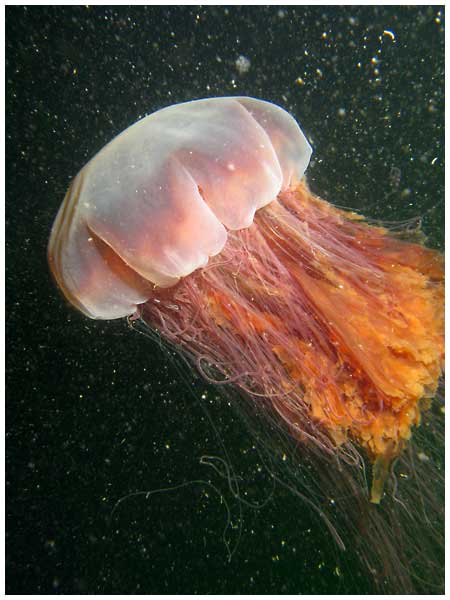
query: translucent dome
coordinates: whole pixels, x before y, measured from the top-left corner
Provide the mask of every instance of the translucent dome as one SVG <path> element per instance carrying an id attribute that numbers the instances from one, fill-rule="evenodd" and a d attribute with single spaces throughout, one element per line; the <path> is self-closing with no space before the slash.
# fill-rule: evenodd
<path id="1" fill-rule="evenodd" d="M 227 239 L 227 231 L 249 227 L 257 210 L 274 200 L 279 192 L 301 179 L 308 165 L 312 150 L 294 118 L 278 106 L 258 99 L 243 97 L 226 97 L 200 100 L 174 105 L 151 114 L 128 128 L 109 143 L 80 171 L 71 184 L 54 224 L 49 243 L 49 260 L 54 276 L 65 295 L 74 305 L 91 318 L 112 319 L 133 314 L 137 305 L 147 300 L 153 285 L 167 287 L 207 264 L 209 257 L 222 251 Z"/>

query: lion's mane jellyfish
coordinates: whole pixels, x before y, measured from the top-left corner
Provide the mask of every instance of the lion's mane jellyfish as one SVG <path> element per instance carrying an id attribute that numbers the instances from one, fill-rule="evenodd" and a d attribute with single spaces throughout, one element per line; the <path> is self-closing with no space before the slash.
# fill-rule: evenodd
<path id="1" fill-rule="evenodd" d="M 47 253 L 54 278 L 70 303 L 93 319 L 139 318 L 182 351 L 207 379 L 228 383 L 279 417 L 298 446 L 299 461 L 304 451 L 329 456 L 330 480 L 349 480 L 339 493 L 359 495 L 350 479 L 359 480 L 364 460 L 354 460 L 355 452 L 341 452 L 342 448 L 358 448 L 372 466 L 370 492 L 361 488 L 353 517 L 358 536 L 365 536 L 385 559 L 378 577 L 388 576 L 388 561 L 405 560 L 404 591 L 410 590 L 418 555 L 425 569 L 431 553 L 415 548 L 411 555 L 396 547 L 400 534 L 394 511 L 404 509 L 410 521 L 421 519 L 430 531 L 439 528 L 428 504 L 420 514 L 400 499 L 401 478 L 396 478 L 393 465 L 404 456 L 410 456 L 410 479 L 417 475 L 411 440 L 425 415 L 440 412 L 431 406 L 443 368 L 443 259 L 440 254 L 321 200 L 310 191 L 304 177 L 312 149 L 292 116 L 272 103 L 245 97 L 206 99 L 170 106 L 135 123 L 106 146 L 74 177 L 54 224 Z M 440 475 L 422 451 L 429 476 L 415 500 L 423 505 Z M 383 493 L 391 471 L 394 483 L 391 494 Z"/>

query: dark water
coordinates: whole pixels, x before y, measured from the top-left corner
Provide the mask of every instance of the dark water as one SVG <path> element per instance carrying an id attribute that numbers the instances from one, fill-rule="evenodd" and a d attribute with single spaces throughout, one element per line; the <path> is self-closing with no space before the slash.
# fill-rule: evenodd
<path id="1" fill-rule="evenodd" d="M 13 593 L 368 593 L 373 587 L 350 551 L 340 553 L 322 522 L 291 494 L 259 475 L 259 462 L 249 431 L 232 409 L 188 370 L 182 378 L 178 365 L 169 361 L 157 344 L 127 329 L 125 322 L 91 322 L 67 306 L 54 287 L 46 266 L 46 245 L 51 224 L 69 182 L 83 164 L 113 136 L 144 115 L 172 103 L 213 95 L 250 95 L 277 102 L 295 115 L 314 146 L 313 163 L 308 172 L 313 189 L 337 204 L 354 207 L 371 217 L 396 220 L 422 215 L 431 246 L 443 247 L 443 157 L 444 16 L 442 7 L 299 8 L 255 7 L 53 8 L 7 7 L 7 164 L 7 592 Z M 272 499 L 258 510 L 234 499 L 223 471 L 199 462 L 203 455 L 219 456 L 239 472 L 242 490 L 253 503 Z M 149 496 L 131 496 L 114 509 L 117 501 L 133 492 L 169 488 L 185 482 L 187 486 Z M 235 61 L 242 55 L 251 62 L 247 73 L 239 72 Z M 224 535 L 234 553 L 230 562 L 223 538 L 229 512 L 232 521 Z"/>

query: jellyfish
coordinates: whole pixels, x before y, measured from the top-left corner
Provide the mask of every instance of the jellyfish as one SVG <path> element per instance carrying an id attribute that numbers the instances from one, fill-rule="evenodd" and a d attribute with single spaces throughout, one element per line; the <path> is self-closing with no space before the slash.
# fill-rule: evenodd
<path id="1" fill-rule="evenodd" d="M 341 449 L 354 448 L 372 465 L 370 491 L 361 493 L 380 539 L 387 548 L 388 528 L 381 516 L 385 486 L 398 459 L 406 455 L 423 418 L 430 412 L 443 369 L 443 258 L 441 254 L 360 215 L 336 207 L 312 193 L 304 176 L 313 150 L 293 116 L 273 103 L 249 97 L 225 97 L 198 100 L 170 106 L 147 116 L 118 135 L 81 169 L 70 185 L 51 232 L 48 248 L 49 267 L 59 288 L 70 303 L 90 319 L 138 319 L 183 354 L 207 380 L 232 387 L 277 418 L 296 443 L 299 455 L 310 450 L 328 457 L 345 456 Z M 340 477 L 339 470 L 333 472 L 333 481 Z M 354 461 L 355 472 L 363 463 Z"/>

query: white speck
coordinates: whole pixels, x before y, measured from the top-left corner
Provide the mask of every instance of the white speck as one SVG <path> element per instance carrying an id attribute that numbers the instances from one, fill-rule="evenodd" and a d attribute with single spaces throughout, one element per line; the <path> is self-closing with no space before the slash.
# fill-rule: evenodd
<path id="1" fill-rule="evenodd" d="M 236 169 L 235 165 L 232 163 L 228 163 L 227 165 L 227 169 L 230 171 L 235 171 Z"/>
<path id="2" fill-rule="evenodd" d="M 417 456 L 418 456 L 418 459 L 422 462 L 429 462 L 430 459 L 428 455 L 427 455 L 423 452 L 419 452 Z"/>
<path id="3" fill-rule="evenodd" d="M 244 74 L 248 72 L 250 68 L 251 64 L 250 60 L 246 57 L 242 55 L 241 55 L 236 59 L 235 64 L 236 69 L 240 75 Z"/>

